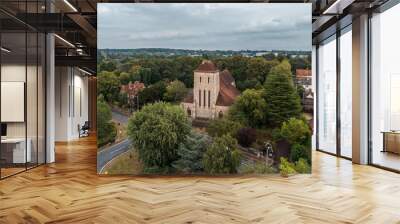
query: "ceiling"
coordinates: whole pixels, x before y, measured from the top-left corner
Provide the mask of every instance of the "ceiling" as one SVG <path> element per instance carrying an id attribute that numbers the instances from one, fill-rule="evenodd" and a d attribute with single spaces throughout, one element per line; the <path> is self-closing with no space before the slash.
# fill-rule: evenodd
<path id="1" fill-rule="evenodd" d="M 19 0 L 1 0 L 0 5 L 0 17 L 1 27 L 4 32 L 16 32 L 30 28 L 42 32 L 53 32 L 57 34 L 56 43 L 56 63 L 59 65 L 75 65 L 85 67 L 93 72 L 96 70 L 96 53 L 97 31 L 97 3 L 159 2 L 216 2 L 216 0 L 146 0 L 142 1 L 126 0 L 46 0 L 37 0 L 33 1 Z M 265 0 L 220 0 L 217 2 L 258 2 L 281 3 L 312 3 L 312 29 L 314 42 L 320 38 L 333 26 L 340 20 L 346 17 L 353 16 L 357 16 L 357 14 L 381 5 L 388 0 Z"/>

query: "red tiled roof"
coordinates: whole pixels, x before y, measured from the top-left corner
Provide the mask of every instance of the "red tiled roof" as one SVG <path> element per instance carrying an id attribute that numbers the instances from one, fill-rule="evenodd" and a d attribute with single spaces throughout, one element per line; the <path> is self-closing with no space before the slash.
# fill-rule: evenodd
<path id="1" fill-rule="evenodd" d="M 296 77 L 299 78 L 304 78 L 311 77 L 312 75 L 311 70 L 309 69 L 296 69 Z"/>
<path id="2" fill-rule="evenodd" d="M 218 69 L 214 63 L 212 61 L 208 60 L 203 60 L 202 62 L 195 71 L 198 72 L 214 72 L 218 71 Z"/>
<path id="3" fill-rule="evenodd" d="M 216 105 L 221 106 L 229 106 L 233 104 L 236 98 L 240 93 L 232 83 L 234 83 L 234 79 L 228 70 L 224 70 L 224 71 L 220 73 L 220 89 L 216 104 Z"/>
<path id="4" fill-rule="evenodd" d="M 222 82 L 231 84 L 235 82 L 234 78 L 233 77 L 230 72 L 226 69 L 221 72 L 220 73 L 220 79 Z"/>

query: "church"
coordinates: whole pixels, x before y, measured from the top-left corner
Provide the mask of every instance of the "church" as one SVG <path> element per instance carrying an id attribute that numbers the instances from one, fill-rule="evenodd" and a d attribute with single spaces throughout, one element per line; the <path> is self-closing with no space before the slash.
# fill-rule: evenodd
<path id="1" fill-rule="evenodd" d="M 194 72 L 194 88 L 190 91 L 181 104 L 188 116 L 194 119 L 199 118 L 211 119 L 224 117 L 223 116 L 227 113 L 229 108 L 240 93 L 235 86 L 235 81 L 230 72 L 226 69 L 221 72 L 211 60 L 203 60 L 202 62 Z"/>

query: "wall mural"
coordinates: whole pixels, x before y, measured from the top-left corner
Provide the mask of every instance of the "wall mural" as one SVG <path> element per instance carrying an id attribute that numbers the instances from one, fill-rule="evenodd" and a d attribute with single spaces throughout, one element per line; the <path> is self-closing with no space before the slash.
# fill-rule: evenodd
<path id="1" fill-rule="evenodd" d="M 119 174 L 140 175 L 144 174 L 181 175 L 278 174 L 285 176 L 311 172 L 311 138 L 313 126 L 313 85 L 311 75 L 311 4 L 300 4 L 296 7 L 284 4 L 134 4 L 98 3 L 98 96 L 97 100 L 98 134 L 98 158 L 97 169 L 99 174 Z"/>

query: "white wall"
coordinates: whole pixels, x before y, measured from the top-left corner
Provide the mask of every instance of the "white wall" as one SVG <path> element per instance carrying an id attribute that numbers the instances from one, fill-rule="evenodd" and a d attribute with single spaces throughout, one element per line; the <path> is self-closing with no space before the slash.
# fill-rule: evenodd
<path id="1" fill-rule="evenodd" d="M 54 34 L 50 33 L 46 37 L 46 75 L 45 79 L 46 85 L 46 128 L 45 126 L 46 132 L 46 163 L 50 163 L 55 162 L 55 101 L 55 41 Z M 51 1 L 47 1 L 47 7 L 53 12 L 54 8 L 50 2 Z"/>
<path id="2" fill-rule="evenodd" d="M 70 67 L 56 67 L 55 98 L 55 125 L 56 129 L 55 136 L 55 141 L 69 141 L 79 138 L 78 125 L 82 126 L 88 119 L 88 78 L 81 72 L 78 69 Z"/>
<path id="3" fill-rule="evenodd" d="M 317 128 L 316 121 L 317 116 L 316 114 L 317 108 L 316 101 L 317 96 L 316 87 L 316 62 L 316 56 L 317 50 L 315 45 L 313 45 L 312 48 L 312 71 L 312 85 L 311 87 L 314 94 L 314 104 L 313 109 L 314 107 L 313 114 L 313 127 L 312 146 L 312 150 L 316 150 L 316 126 Z"/>

